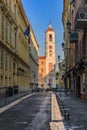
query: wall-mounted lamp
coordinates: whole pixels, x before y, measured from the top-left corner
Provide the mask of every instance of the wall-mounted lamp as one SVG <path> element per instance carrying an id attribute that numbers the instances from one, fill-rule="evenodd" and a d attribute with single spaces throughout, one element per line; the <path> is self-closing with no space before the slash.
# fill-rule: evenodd
<path id="1" fill-rule="evenodd" d="M 65 43 L 63 41 L 61 45 L 64 52 L 65 49 L 69 49 L 70 48 L 65 48 Z"/>
<path id="2" fill-rule="evenodd" d="M 61 45 L 63 50 L 64 50 L 65 44 L 63 41 Z"/>
<path id="3" fill-rule="evenodd" d="M 65 24 L 67 24 L 67 28 L 70 34 L 71 27 L 71 23 L 68 19 L 68 22 Z"/>

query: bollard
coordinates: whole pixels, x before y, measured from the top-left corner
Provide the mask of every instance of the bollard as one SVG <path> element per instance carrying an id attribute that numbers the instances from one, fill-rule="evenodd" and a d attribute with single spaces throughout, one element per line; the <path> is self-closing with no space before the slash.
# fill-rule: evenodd
<path id="1" fill-rule="evenodd" d="M 65 120 L 69 120 L 69 113 L 66 112 L 64 115 Z"/>
<path id="2" fill-rule="evenodd" d="M 71 110 L 66 108 L 62 111 L 64 111 L 64 116 L 65 120 L 69 120 L 70 118 L 70 116 L 69 111 Z"/>
<path id="3" fill-rule="evenodd" d="M 61 91 L 60 93 L 60 98 L 61 96 Z"/>

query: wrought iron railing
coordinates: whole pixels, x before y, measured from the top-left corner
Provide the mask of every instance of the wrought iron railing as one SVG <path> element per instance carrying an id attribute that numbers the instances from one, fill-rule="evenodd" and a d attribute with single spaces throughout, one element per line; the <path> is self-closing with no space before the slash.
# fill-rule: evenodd
<path id="1" fill-rule="evenodd" d="M 87 15 L 86 8 L 85 7 L 81 7 L 81 5 L 78 9 L 76 14 L 74 23 L 75 27 L 76 27 L 76 26 L 78 19 L 87 19 Z"/>

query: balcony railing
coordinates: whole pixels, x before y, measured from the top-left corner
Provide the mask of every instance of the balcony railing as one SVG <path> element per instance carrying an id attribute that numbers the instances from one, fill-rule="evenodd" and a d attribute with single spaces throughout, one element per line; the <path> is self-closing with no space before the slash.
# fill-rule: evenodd
<path id="1" fill-rule="evenodd" d="M 87 28 L 87 15 L 86 8 L 84 7 L 79 7 L 79 9 L 77 11 L 75 19 L 74 24 L 75 29 L 82 29 Z"/>
<path id="2" fill-rule="evenodd" d="M 70 35 L 70 43 L 77 43 L 78 41 L 78 32 L 71 32 Z"/>

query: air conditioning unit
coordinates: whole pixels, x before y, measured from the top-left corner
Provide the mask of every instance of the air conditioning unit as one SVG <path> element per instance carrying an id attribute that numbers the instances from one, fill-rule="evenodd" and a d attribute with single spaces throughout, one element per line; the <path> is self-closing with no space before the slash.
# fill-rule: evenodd
<path id="1" fill-rule="evenodd" d="M 84 19 L 85 18 L 85 14 L 82 12 L 79 13 L 79 18 Z"/>

